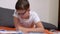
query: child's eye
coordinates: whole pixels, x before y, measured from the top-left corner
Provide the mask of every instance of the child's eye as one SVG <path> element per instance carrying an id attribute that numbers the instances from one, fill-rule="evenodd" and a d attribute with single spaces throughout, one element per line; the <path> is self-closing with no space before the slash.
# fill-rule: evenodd
<path id="1" fill-rule="evenodd" d="M 24 13 L 18 13 L 18 15 L 24 15 Z"/>
<path id="2" fill-rule="evenodd" d="M 20 15 L 20 13 L 17 14 Z"/>

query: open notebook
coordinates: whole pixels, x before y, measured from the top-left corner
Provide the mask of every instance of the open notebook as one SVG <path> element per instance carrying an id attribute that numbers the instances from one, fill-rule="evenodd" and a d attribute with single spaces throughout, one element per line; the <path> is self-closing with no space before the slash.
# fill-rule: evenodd
<path id="1" fill-rule="evenodd" d="M 0 31 L 0 34 L 24 34 L 26 33 L 24 33 L 20 31 Z M 26 34 L 46 34 L 45 33 L 41 33 L 37 32 L 39 33 L 35 32 L 31 32 Z"/>

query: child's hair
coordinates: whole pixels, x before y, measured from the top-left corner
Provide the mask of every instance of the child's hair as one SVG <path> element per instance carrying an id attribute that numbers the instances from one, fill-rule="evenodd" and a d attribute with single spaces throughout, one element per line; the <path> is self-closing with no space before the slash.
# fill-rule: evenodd
<path id="1" fill-rule="evenodd" d="M 29 0 L 18 0 L 15 6 L 15 9 L 18 10 L 27 10 L 30 6 L 30 5 L 28 1 Z"/>

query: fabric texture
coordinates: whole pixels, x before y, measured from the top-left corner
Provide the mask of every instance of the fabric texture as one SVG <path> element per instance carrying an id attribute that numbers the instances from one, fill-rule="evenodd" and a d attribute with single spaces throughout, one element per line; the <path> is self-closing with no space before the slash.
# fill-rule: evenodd
<path id="1" fill-rule="evenodd" d="M 14 25 L 13 20 L 13 16 L 12 16 L 14 12 L 14 10 L 12 9 L 8 9 L 0 7 L 0 26 L 2 26 L 13 27 Z"/>
<path id="2" fill-rule="evenodd" d="M 57 27 L 54 25 L 47 22 L 42 21 L 42 23 L 45 29 L 52 30 L 57 30 Z"/>

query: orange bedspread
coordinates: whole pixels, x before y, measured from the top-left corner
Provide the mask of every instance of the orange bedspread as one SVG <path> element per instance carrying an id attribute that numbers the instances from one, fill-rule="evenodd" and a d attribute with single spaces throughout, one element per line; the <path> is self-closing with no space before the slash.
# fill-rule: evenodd
<path id="1" fill-rule="evenodd" d="M 0 30 L 3 30 L 1 29 L 6 30 L 15 31 L 17 29 L 13 28 L 5 27 L 0 26 Z M 47 30 L 43 31 L 47 34 L 52 34 L 54 33 Z"/>

